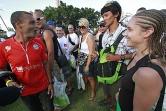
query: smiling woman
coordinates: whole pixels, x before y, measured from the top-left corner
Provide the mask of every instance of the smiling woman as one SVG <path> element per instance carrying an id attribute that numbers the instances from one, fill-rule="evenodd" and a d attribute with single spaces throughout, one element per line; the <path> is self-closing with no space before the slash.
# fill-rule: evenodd
<path id="1" fill-rule="evenodd" d="M 91 87 L 91 94 L 89 98 L 90 101 L 94 100 L 95 96 L 95 88 L 94 71 L 94 62 L 91 57 L 92 51 L 93 53 L 95 48 L 93 36 L 88 32 L 89 25 L 89 21 L 85 18 L 81 18 L 79 21 L 79 29 L 82 35 L 80 37 L 79 49 L 78 54 L 78 61 L 80 73 L 84 74 L 83 75 L 83 77 L 85 84 L 85 90 L 87 90 L 87 83 L 89 80 Z M 82 90 L 81 92 L 83 92 Z"/>
<path id="2" fill-rule="evenodd" d="M 165 52 L 163 49 L 165 46 L 162 41 L 165 39 L 162 39 L 161 41 L 161 37 L 166 37 L 165 35 L 166 29 L 166 16 L 163 12 L 156 10 L 148 10 L 138 13 L 133 16 L 129 22 L 127 30 L 124 34 L 128 41 L 127 40 L 127 45 L 131 47 L 134 47 L 136 51 L 135 55 L 131 61 L 128 66 L 128 70 L 122 81 L 122 84 L 121 89 L 119 95 L 119 101 L 122 111 L 148 111 L 152 110 L 154 111 L 153 107 L 154 105 L 156 106 L 155 111 L 162 111 L 163 100 L 164 96 L 166 82 L 165 73 L 165 68 L 166 64 L 165 57 Z M 127 102 L 125 101 L 128 100 Z"/>

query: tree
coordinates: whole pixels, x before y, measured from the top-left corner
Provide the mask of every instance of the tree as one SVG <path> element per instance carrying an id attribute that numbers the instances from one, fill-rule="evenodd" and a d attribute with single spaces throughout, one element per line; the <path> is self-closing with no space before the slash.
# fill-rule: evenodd
<path id="1" fill-rule="evenodd" d="M 91 29 L 92 28 L 97 27 L 97 22 L 98 22 L 100 17 L 100 13 L 91 8 L 80 8 L 82 9 L 75 7 L 74 7 L 71 5 L 67 5 L 61 1 L 60 2 L 60 6 L 56 7 L 58 8 L 52 7 L 50 6 L 45 8 L 43 11 L 47 21 L 50 20 L 54 21 L 57 24 L 61 24 L 65 26 L 67 26 L 69 24 L 73 24 L 74 27 L 77 27 L 78 25 L 78 20 L 81 18 L 87 18 L 89 21 Z"/>
<path id="2" fill-rule="evenodd" d="M 10 27 L 8 27 L 8 31 L 14 31 L 14 29 Z"/>

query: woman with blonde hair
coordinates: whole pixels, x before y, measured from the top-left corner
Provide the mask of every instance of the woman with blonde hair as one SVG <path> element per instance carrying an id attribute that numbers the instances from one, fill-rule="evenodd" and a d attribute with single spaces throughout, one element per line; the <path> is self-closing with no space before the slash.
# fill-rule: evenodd
<path id="1" fill-rule="evenodd" d="M 81 33 L 79 46 L 78 58 L 79 72 L 83 74 L 83 78 L 85 83 L 85 90 L 87 90 L 87 84 L 89 80 L 91 87 L 91 94 L 89 98 L 90 102 L 91 101 L 95 98 L 95 88 L 94 71 L 94 62 L 91 57 L 91 53 L 94 52 L 95 48 L 95 44 L 92 34 L 91 35 L 88 31 L 89 27 L 89 23 L 87 19 L 85 18 L 81 18 L 79 21 L 79 29 Z"/>

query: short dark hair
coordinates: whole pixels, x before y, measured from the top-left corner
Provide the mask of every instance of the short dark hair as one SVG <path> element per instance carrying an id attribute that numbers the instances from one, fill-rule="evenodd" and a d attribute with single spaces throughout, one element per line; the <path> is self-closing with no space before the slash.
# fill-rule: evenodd
<path id="1" fill-rule="evenodd" d="M 41 17 L 44 17 L 44 12 L 42 10 L 38 9 L 37 8 L 34 12 L 35 14 L 35 12 L 40 14 Z"/>
<path id="2" fill-rule="evenodd" d="M 15 11 L 17 12 L 13 12 L 11 16 L 11 20 L 10 18 L 11 22 L 12 26 L 13 24 L 14 29 L 16 29 L 15 22 L 18 21 L 21 23 L 23 22 L 24 18 L 24 14 L 28 14 L 33 15 L 31 13 L 24 11 Z"/>
<path id="3" fill-rule="evenodd" d="M 56 27 L 61 27 L 63 30 L 63 26 L 60 24 L 56 24 L 55 28 Z"/>
<path id="4" fill-rule="evenodd" d="M 117 21 L 119 21 L 121 17 L 122 10 L 120 4 L 116 1 L 110 1 L 112 2 L 108 3 L 105 5 L 104 6 L 101 10 L 101 15 L 102 15 L 106 12 L 111 11 L 113 15 L 117 14 L 118 12 L 119 14 L 117 18 Z M 109 5 L 107 7 L 107 4 L 111 4 Z"/>
<path id="5" fill-rule="evenodd" d="M 143 11 L 147 9 L 144 7 L 139 8 L 137 11 Z"/>

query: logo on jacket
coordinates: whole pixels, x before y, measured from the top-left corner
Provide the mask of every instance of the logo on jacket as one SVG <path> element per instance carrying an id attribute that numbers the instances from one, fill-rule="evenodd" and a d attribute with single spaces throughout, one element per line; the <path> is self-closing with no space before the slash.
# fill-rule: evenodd
<path id="1" fill-rule="evenodd" d="M 64 47 L 67 47 L 67 44 L 64 44 Z"/>
<path id="2" fill-rule="evenodd" d="M 21 66 L 17 67 L 16 68 L 18 72 L 23 72 L 23 67 Z"/>
<path id="3" fill-rule="evenodd" d="M 34 43 L 33 48 L 37 50 L 38 48 L 39 50 L 39 47 L 36 43 L 35 45 Z"/>
<path id="4" fill-rule="evenodd" d="M 11 50 L 11 46 L 6 46 L 5 48 L 7 52 Z"/>

